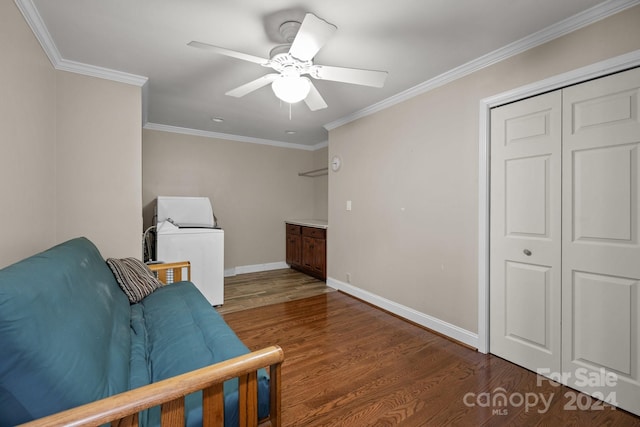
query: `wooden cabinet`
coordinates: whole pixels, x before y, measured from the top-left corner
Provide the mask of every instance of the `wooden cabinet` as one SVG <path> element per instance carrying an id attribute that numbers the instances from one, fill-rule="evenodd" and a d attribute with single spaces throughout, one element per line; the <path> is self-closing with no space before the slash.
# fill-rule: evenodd
<path id="1" fill-rule="evenodd" d="M 286 263 L 290 265 L 293 268 L 297 268 L 301 266 L 302 262 L 302 244 L 301 227 L 297 225 L 286 224 L 287 228 L 286 237 Z"/>
<path id="2" fill-rule="evenodd" d="M 286 262 L 293 268 L 318 278 L 322 280 L 326 280 L 326 229 L 292 224 L 286 223 Z"/>

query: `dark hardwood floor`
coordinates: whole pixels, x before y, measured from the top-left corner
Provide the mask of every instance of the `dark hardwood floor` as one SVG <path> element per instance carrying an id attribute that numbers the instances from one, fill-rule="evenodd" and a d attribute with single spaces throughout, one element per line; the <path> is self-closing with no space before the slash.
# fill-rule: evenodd
<path id="1" fill-rule="evenodd" d="M 553 385 L 547 380 L 541 380 L 533 373 L 492 355 L 485 355 L 448 340 L 340 292 L 333 292 L 303 299 L 223 314 L 225 319 L 247 346 L 255 350 L 275 343 L 283 348 L 285 356 L 282 372 L 282 426 L 508 426 L 640 426 L 640 418 L 621 410 L 617 410 L 563 386 Z M 501 396 L 506 397 L 507 403 L 496 400 Z"/>

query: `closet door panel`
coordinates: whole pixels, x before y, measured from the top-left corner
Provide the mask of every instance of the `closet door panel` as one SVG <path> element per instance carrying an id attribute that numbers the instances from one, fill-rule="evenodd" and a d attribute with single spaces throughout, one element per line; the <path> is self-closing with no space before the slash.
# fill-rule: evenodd
<path id="1" fill-rule="evenodd" d="M 637 290 L 637 281 L 632 279 L 581 272 L 573 272 L 573 299 L 575 303 L 573 318 L 574 339 L 573 358 L 585 365 L 596 366 L 601 366 L 627 376 L 633 375 L 632 346 L 633 342 L 628 338 L 637 332 L 637 321 L 635 327 L 633 313 L 638 310 L 634 305 L 634 294 Z"/>
<path id="2" fill-rule="evenodd" d="M 599 397 L 603 397 L 636 414 L 640 414 L 640 246 L 638 240 L 640 218 L 640 68 L 563 89 L 563 215 L 562 268 L 562 371 L 569 374 L 568 385 Z M 587 382 L 583 380 L 586 374 L 597 379 L 604 372 L 616 381 Z"/>
<path id="3" fill-rule="evenodd" d="M 638 202 L 636 184 L 634 175 L 637 174 L 638 144 L 629 144 L 601 148 L 577 149 L 573 150 L 573 180 L 574 184 L 573 223 L 573 241 L 587 244 L 592 243 L 607 243 L 615 245 L 637 245 L 638 216 L 634 212 Z"/>
<path id="4" fill-rule="evenodd" d="M 491 110 L 491 212 L 490 291 L 490 352 L 534 371 L 544 367 L 548 373 L 560 371 L 561 243 L 561 94 L 557 91 Z"/>

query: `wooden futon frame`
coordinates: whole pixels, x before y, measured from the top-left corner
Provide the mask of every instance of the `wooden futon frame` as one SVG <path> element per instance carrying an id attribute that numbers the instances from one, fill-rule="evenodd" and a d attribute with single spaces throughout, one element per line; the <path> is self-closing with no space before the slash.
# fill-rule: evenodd
<path id="1" fill-rule="evenodd" d="M 145 386 L 32 421 L 22 425 L 31 427 L 58 426 L 98 426 L 109 422 L 113 426 L 138 426 L 138 412 L 161 404 L 161 422 L 163 427 L 184 426 L 184 395 L 203 390 L 203 426 L 222 426 L 224 419 L 224 405 L 223 382 L 233 378 L 239 378 L 239 423 L 241 427 L 263 425 L 280 426 L 281 398 L 281 365 L 285 356 L 279 346 L 272 346 L 260 350 Z M 257 379 L 257 369 L 268 367 L 270 376 L 270 414 L 268 419 L 258 420 Z M 174 283 L 183 279 L 183 268 L 187 273 L 186 279 L 190 280 L 190 264 L 186 262 L 178 263 L 155 264 L 149 266 L 157 275 L 161 282 L 167 283 L 168 271 Z"/>

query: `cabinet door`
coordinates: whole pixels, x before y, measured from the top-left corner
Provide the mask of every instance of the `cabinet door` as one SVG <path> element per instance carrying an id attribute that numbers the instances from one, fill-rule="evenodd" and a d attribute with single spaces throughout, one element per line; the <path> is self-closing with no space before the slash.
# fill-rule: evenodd
<path id="1" fill-rule="evenodd" d="M 314 275 L 324 278 L 325 276 L 326 262 L 326 241 L 323 239 L 315 238 L 307 236 L 303 236 L 302 247 L 302 252 L 303 266 Z"/>
<path id="2" fill-rule="evenodd" d="M 326 280 L 326 230 L 312 227 L 300 227 L 301 236 L 300 249 L 301 253 L 300 270 L 307 274 L 314 276 L 322 280 Z"/>
<path id="3" fill-rule="evenodd" d="M 313 260 L 313 267 L 314 271 L 318 273 L 322 277 L 326 276 L 325 272 L 326 266 L 326 240 L 322 239 L 314 239 Z"/>
<path id="4" fill-rule="evenodd" d="M 291 233 L 287 234 L 286 253 L 286 263 L 290 265 L 297 266 L 301 265 L 301 238 L 300 234 L 295 234 Z"/>
<path id="5" fill-rule="evenodd" d="M 312 237 L 306 236 L 302 236 L 302 266 L 309 270 L 314 270 L 315 250 L 315 243 L 316 239 Z"/>

